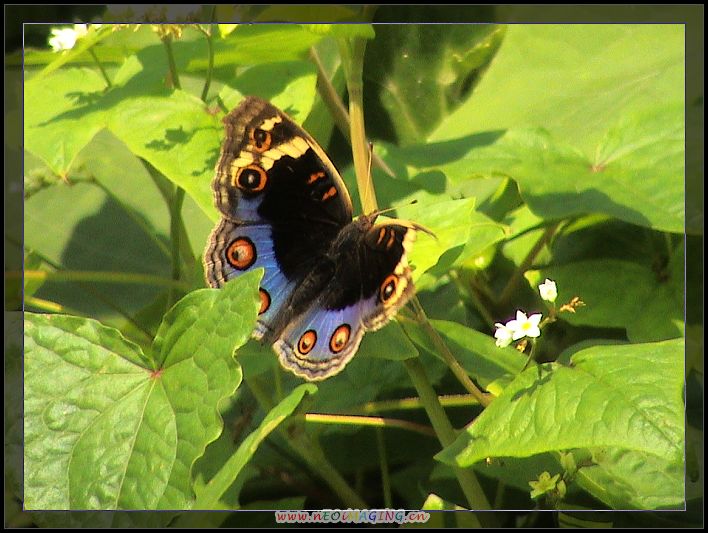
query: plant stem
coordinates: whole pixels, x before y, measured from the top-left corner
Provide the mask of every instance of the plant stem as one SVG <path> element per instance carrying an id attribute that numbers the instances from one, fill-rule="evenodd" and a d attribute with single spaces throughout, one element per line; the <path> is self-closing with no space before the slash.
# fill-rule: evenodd
<path id="1" fill-rule="evenodd" d="M 437 435 L 439 441 L 443 448 L 450 446 L 455 440 L 457 436 L 443 409 L 419 359 L 415 358 L 403 360 L 404 364 L 424 406 Z M 473 471 L 469 468 L 452 467 L 471 510 L 490 510 L 491 507 Z M 480 520 L 485 518 L 490 522 L 494 521 L 493 516 L 489 515 L 485 517 L 480 514 Z"/>
<path id="2" fill-rule="evenodd" d="M 105 70 L 102 64 L 99 60 L 94 51 L 93 48 L 88 48 L 88 51 L 91 56 L 98 67 L 106 83 L 107 89 L 109 89 L 112 87 L 112 83 Z"/>
<path id="3" fill-rule="evenodd" d="M 417 297 L 412 297 L 411 303 L 415 313 L 415 318 L 418 325 L 424 329 L 428 336 L 434 344 L 438 352 L 457 379 L 465 388 L 481 405 L 485 407 L 489 405 L 493 399 L 493 396 L 485 393 L 478 389 L 469 377 L 467 373 L 459 363 L 449 349 L 437 331 L 430 323 Z"/>
<path id="4" fill-rule="evenodd" d="M 378 429 L 383 428 L 397 428 L 415 432 L 428 436 L 436 436 L 432 428 L 404 420 L 373 416 L 351 415 L 328 414 L 320 413 L 307 413 L 303 416 L 304 422 L 339 425 L 372 426 Z"/>
<path id="5" fill-rule="evenodd" d="M 177 282 L 181 280 L 181 256 L 180 251 L 181 223 L 181 213 L 185 192 L 181 187 L 175 185 L 175 191 L 172 202 L 170 212 L 171 217 L 170 228 L 172 268 L 172 279 Z M 168 310 L 177 300 L 177 292 L 175 288 L 171 287 L 169 292 L 168 301 Z"/>
<path id="6" fill-rule="evenodd" d="M 310 439 L 306 434 L 301 434 L 293 438 L 287 439 L 290 444 L 301 456 L 308 464 L 312 470 L 320 476 L 340 498 L 345 505 L 353 508 L 364 509 L 368 508 L 366 502 L 348 485 L 346 481 L 332 465 L 316 440 Z"/>
<path id="7" fill-rule="evenodd" d="M 171 44 L 172 40 L 171 36 L 167 35 L 162 38 L 162 41 L 165 47 L 167 55 L 168 60 L 168 64 L 171 77 L 172 84 L 175 89 L 181 89 L 181 86 L 172 48 Z"/>
<path id="8" fill-rule="evenodd" d="M 498 305 L 503 308 L 508 304 L 523 277 L 524 273 L 528 270 L 533 263 L 537 255 L 550 240 L 557 230 L 561 222 L 557 222 L 547 227 L 542 235 L 529 252 L 523 261 L 515 271 L 504 288 L 498 300 Z"/>
<path id="9" fill-rule="evenodd" d="M 24 273 L 24 279 L 46 281 L 90 282 L 113 283 L 123 283 L 154 286 L 160 286 L 175 289 L 187 290 L 188 286 L 181 282 L 152 275 L 146 274 L 122 272 L 98 271 L 62 271 L 50 272 L 38 270 L 29 270 Z M 19 272 L 8 272 L 5 279 L 20 278 L 23 274 Z"/>
<path id="10" fill-rule="evenodd" d="M 288 444 L 303 458 L 313 472 L 326 482 L 347 506 L 363 509 L 367 508 L 366 504 L 348 484 L 335 468 L 331 464 L 317 442 L 311 439 L 301 431 L 289 431 L 289 427 L 285 428 L 281 425 L 277 430 Z M 257 379 L 250 379 L 247 383 L 264 412 L 269 412 L 272 407 L 270 397 L 260 385 Z"/>
<path id="11" fill-rule="evenodd" d="M 400 410 L 406 410 L 424 408 L 420 398 L 416 397 L 412 398 L 407 398 L 369 402 L 356 411 L 366 414 L 378 413 L 383 411 Z M 455 395 L 446 395 L 438 396 L 438 400 L 441 405 L 445 407 L 466 407 L 480 404 L 471 394 L 457 394 Z"/>
<path id="12" fill-rule="evenodd" d="M 383 430 L 380 428 L 376 428 L 377 440 L 377 446 L 379 455 L 382 484 L 382 489 L 385 508 L 392 508 L 392 501 L 390 477 Z"/>
<path id="13" fill-rule="evenodd" d="M 319 56 L 315 48 L 311 46 L 309 54 L 317 69 L 317 89 L 325 104 L 329 110 L 334 120 L 335 125 L 351 145 L 351 136 L 349 115 L 344 105 L 341 100 L 338 92 L 329 79 L 320 60 Z M 381 169 L 389 176 L 394 177 L 394 173 L 382 158 L 372 152 L 372 163 L 377 167 Z"/>
<path id="14" fill-rule="evenodd" d="M 368 171 L 368 150 L 364 127 L 363 108 L 363 85 L 362 78 L 365 41 L 359 37 L 340 41 L 340 52 L 346 77 L 349 97 L 349 111 L 351 122 L 351 140 L 358 188 L 364 213 L 374 212 L 378 209 L 371 177 Z M 403 362 L 426 410 L 438 438 L 443 447 L 450 446 L 456 437 L 454 430 L 437 398 L 419 359 L 411 358 Z M 488 501 L 471 469 L 454 468 L 459 483 L 472 509 L 490 509 Z M 494 522 L 493 517 L 488 522 Z"/>
<path id="15" fill-rule="evenodd" d="M 214 54 L 212 29 L 212 25 L 209 24 L 209 29 L 203 31 L 207 41 L 208 49 L 208 66 L 205 78 L 205 82 L 201 96 L 201 100 L 206 103 L 206 101 L 210 87 L 213 72 L 214 60 Z M 213 5 L 212 12 L 212 16 L 210 20 L 213 20 L 213 18 L 216 7 Z"/>
<path id="16" fill-rule="evenodd" d="M 350 131 L 353 157 L 358 189 L 364 213 L 372 213 L 378 209 L 376 198 L 368 165 L 369 161 L 369 149 L 365 132 L 363 110 L 363 80 L 362 76 L 364 53 L 366 42 L 363 38 L 354 37 L 340 42 L 340 52 L 347 82 L 349 101 Z"/>

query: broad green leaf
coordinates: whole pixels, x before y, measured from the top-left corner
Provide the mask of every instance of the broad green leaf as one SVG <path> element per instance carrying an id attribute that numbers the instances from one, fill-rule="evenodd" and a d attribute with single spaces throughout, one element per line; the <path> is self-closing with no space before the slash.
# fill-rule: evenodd
<path id="1" fill-rule="evenodd" d="M 419 231 L 409 259 L 414 268 L 413 279 L 417 282 L 422 274 L 433 267 L 436 274 L 446 273 L 452 264 L 458 264 L 481 251 L 488 246 L 502 239 L 504 235 L 503 227 L 479 212 L 474 211 L 475 198 L 444 201 L 425 205 L 421 203 L 397 208 L 397 214 L 401 219 L 410 220 L 425 227 L 434 233 L 434 237 Z"/>
<path id="2" fill-rule="evenodd" d="M 297 408 L 305 394 L 313 394 L 317 392 L 317 387 L 313 384 L 302 384 L 294 390 L 268 413 L 257 429 L 243 441 L 236 452 L 221 469 L 206 485 L 198 494 L 193 509 L 212 509 L 217 504 L 220 497 L 236 479 L 241 471 L 248 463 L 262 441 L 275 429 Z"/>
<path id="3" fill-rule="evenodd" d="M 214 40 L 214 68 L 228 67 L 232 69 L 240 65 L 249 65 L 294 60 L 306 58 L 310 47 L 319 41 L 322 37 L 298 25 L 286 24 L 240 24 L 224 38 Z M 190 60 L 186 68 L 191 71 L 205 70 L 208 65 L 208 58 L 206 54 L 195 55 Z"/>
<path id="4" fill-rule="evenodd" d="M 388 116 L 398 142 L 403 145 L 424 141 L 433 130 L 465 100 L 472 86 L 471 81 L 473 74 L 488 63 L 501 42 L 504 32 L 503 27 L 492 25 L 455 25 L 395 24 L 376 26 L 376 39 L 367 44 L 365 81 L 371 80 L 367 87 L 375 96 L 366 107 L 380 115 L 378 100 Z M 382 132 L 381 123 L 371 116 L 369 121 L 377 132 Z"/>
<path id="5" fill-rule="evenodd" d="M 510 25 L 499 50 L 486 73 L 467 102 L 444 120 L 430 137 L 430 141 L 454 139 L 473 133 L 525 127 L 544 127 L 555 137 L 577 147 L 586 157 L 591 158 L 609 129 L 616 125 L 617 117 L 628 116 L 633 112 L 667 103 L 682 103 L 684 99 L 684 25 L 594 24 L 581 25 L 537 24 L 533 25 Z"/>
<path id="6" fill-rule="evenodd" d="M 24 232 L 25 246 L 41 255 L 44 260 L 65 272 L 106 272 L 105 282 L 46 281 L 35 296 L 57 302 L 91 316 L 111 321 L 121 317 L 117 309 L 129 314 L 136 311 L 153 300 L 164 286 L 118 283 L 107 272 L 149 274 L 168 283 L 170 262 L 159 236 L 159 228 L 152 234 L 145 233 L 151 216 L 138 215 L 134 217 L 97 185 L 79 182 L 71 186 L 56 186 L 39 191 L 25 202 Z M 125 189 L 135 191 L 134 202 L 148 202 L 154 190 L 135 181 L 132 175 L 125 175 Z M 157 211 L 165 208 L 159 199 L 160 204 L 152 208 Z"/>
<path id="7" fill-rule="evenodd" d="M 577 309 L 575 313 L 561 313 L 560 318 L 574 325 L 587 325 L 601 327 L 626 328 L 629 339 L 634 342 L 644 342 L 674 338 L 683 334 L 683 258 L 682 249 L 678 249 L 669 267 L 670 273 L 667 280 L 661 272 L 652 271 L 649 267 L 632 262 L 608 259 L 578 262 L 544 269 L 537 278 L 541 280 L 549 278 L 557 282 L 559 294 L 557 300 L 559 305 L 569 302 L 574 296 L 579 296 L 586 305 Z"/>
<path id="8" fill-rule="evenodd" d="M 428 169 L 443 171 L 453 182 L 477 176 L 507 176 L 518 182 L 520 194 L 535 214 L 547 220 L 596 213 L 606 214 L 631 223 L 660 230 L 681 233 L 684 227 L 684 157 L 683 140 L 684 121 L 682 104 L 656 105 L 652 110 L 623 115 L 609 127 L 591 155 L 587 155 L 561 138 L 539 129 L 513 129 L 485 145 L 470 141 L 467 154 L 457 159 Z"/>
<path id="9" fill-rule="evenodd" d="M 436 456 L 442 461 L 460 466 L 469 466 L 487 457 L 526 457 L 545 452 L 584 448 L 612 448 L 651 456 L 654 473 L 658 476 L 682 474 L 684 421 L 683 393 L 683 339 L 677 339 L 657 343 L 617 346 L 601 346 L 580 351 L 571 358 L 571 368 L 551 364 L 527 370 L 518 376 L 454 443 Z M 665 505 L 674 505 L 675 498 L 666 498 Z M 614 482 L 620 483 L 619 473 L 615 472 Z"/>
<path id="10" fill-rule="evenodd" d="M 242 372 L 232 356 L 234 350 L 249 338 L 256 317 L 258 275 L 244 276 L 220 290 L 207 289 L 190 293 L 167 314 L 154 343 L 150 358 L 116 331 L 90 319 L 57 315 L 25 315 L 25 506 L 29 509 L 184 509 L 191 501 L 191 466 L 223 428 L 216 406 L 239 386 Z"/>
<path id="11" fill-rule="evenodd" d="M 316 71 L 314 66 L 306 61 L 285 61 L 281 62 L 254 66 L 229 80 L 228 84 L 220 91 L 219 96 L 225 107 L 230 110 L 236 107 L 244 96 L 255 95 L 268 100 L 274 105 L 282 110 L 300 125 L 308 117 L 316 97 Z"/>
<path id="12" fill-rule="evenodd" d="M 207 212 L 211 212 L 213 201 L 210 187 L 214 166 L 219 153 L 221 126 L 217 117 L 209 113 L 204 104 L 198 98 L 175 90 L 170 96 L 151 96 L 137 97 L 120 102 L 108 117 L 108 129 L 129 147 L 134 154 L 145 159 L 171 181 L 182 188 Z"/>
<path id="13" fill-rule="evenodd" d="M 65 176 L 76 156 L 103 127 L 105 120 L 103 110 L 96 107 L 95 103 L 102 98 L 105 83 L 98 72 L 87 68 L 72 68 L 60 70 L 41 80 L 29 80 L 25 86 L 25 149 L 44 161 L 57 176 Z"/>
<path id="14" fill-rule="evenodd" d="M 682 461 L 668 463 L 650 453 L 618 448 L 602 448 L 593 450 L 593 465 L 579 470 L 577 484 L 613 509 L 631 509 L 684 508 L 684 465 Z"/>
<path id="15" fill-rule="evenodd" d="M 394 320 L 385 327 L 379 331 L 367 333 L 362 340 L 357 356 L 374 357 L 393 361 L 406 359 L 417 356 L 418 352 L 415 347 L 410 341 L 399 324 Z"/>

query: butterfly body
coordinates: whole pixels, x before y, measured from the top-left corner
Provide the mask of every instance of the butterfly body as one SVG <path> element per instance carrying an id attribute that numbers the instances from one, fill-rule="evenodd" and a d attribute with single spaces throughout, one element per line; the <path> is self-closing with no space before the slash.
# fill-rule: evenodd
<path id="1" fill-rule="evenodd" d="M 224 118 L 227 133 L 212 186 L 217 207 L 223 218 L 212 232 L 205 253 L 206 281 L 213 287 L 219 287 L 232 278 L 254 268 L 262 267 L 266 271 L 260 288 L 261 306 L 254 337 L 272 345 L 284 367 L 307 380 L 324 379 L 339 372 L 354 355 L 365 332 L 382 327 L 414 292 L 406 256 L 415 238 L 415 225 L 403 221 L 375 224 L 377 215 L 362 215 L 353 221 L 351 200 L 342 180 L 331 161 L 315 141 L 286 115 L 267 102 L 250 96 Z"/>

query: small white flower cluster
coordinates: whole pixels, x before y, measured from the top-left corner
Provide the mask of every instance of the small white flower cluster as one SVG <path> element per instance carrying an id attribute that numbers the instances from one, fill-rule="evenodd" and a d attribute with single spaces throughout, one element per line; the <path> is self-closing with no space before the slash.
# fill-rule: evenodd
<path id="1" fill-rule="evenodd" d="M 72 49 L 75 45 L 77 40 L 87 35 L 89 28 L 88 24 L 76 24 L 71 28 L 53 28 L 48 43 L 54 52 Z M 92 24 L 91 27 L 95 29 L 100 28 L 101 24 Z"/>
<path id="2" fill-rule="evenodd" d="M 496 345 L 499 347 L 506 347 L 514 341 L 519 340 L 525 337 L 536 338 L 540 336 L 540 330 L 539 325 L 543 315 L 539 313 L 528 316 L 522 310 L 517 310 L 515 319 L 510 320 L 506 324 L 496 323 L 496 330 L 494 335 L 496 339 Z M 539 285 L 539 291 L 542 299 L 549 302 L 554 302 L 557 297 L 557 288 L 554 281 L 546 279 L 543 284 Z"/>

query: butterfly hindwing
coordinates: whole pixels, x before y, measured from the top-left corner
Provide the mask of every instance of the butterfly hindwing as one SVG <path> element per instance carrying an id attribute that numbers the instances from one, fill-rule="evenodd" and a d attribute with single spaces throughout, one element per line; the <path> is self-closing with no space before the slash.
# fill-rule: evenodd
<path id="1" fill-rule="evenodd" d="M 356 352 L 365 332 L 383 327 L 412 294 L 413 288 L 407 254 L 416 234 L 412 227 L 394 223 L 373 226 L 368 217 L 362 217 L 349 227 L 351 238 L 341 240 L 341 250 L 335 249 L 332 258 L 335 263 L 333 276 L 309 309 L 289 324 L 274 344 L 282 365 L 296 374 L 309 380 L 325 379 L 339 372 Z"/>

